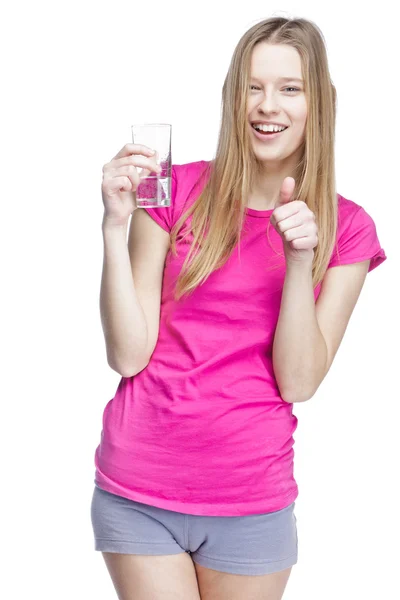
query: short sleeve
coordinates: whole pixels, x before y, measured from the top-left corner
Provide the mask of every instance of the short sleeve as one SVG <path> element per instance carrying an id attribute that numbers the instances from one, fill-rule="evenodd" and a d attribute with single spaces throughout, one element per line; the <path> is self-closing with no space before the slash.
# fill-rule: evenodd
<path id="1" fill-rule="evenodd" d="M 170 233 L 174 223 L 174 211 L 176 203 L 177 180 L 176 177 L 176 166 L 172 164 L 171 171 L 171 201 L 169 207 L 158 207 L 152 208 L 144 207 L 140 210 L 145 210 L 164 230 Z"/>
<path id="2" fill-rule="evenodd" d="M 381 246 L 378 238 L 375 224 L 371 216 L 367 213 L 363 207 L 356 205 L 357 209 L 354 213 L 346 227 L 338 234 L 338 241 L 331 258 L 328 268 L 332 267 L 360 262 L 370 259 L 369 272 L 384 262 L 387 258 L 385 252 Z"/>

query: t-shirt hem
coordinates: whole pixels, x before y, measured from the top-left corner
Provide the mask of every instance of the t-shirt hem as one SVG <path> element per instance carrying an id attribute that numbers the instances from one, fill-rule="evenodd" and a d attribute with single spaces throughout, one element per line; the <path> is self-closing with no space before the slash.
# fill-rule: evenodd
<path id="1" fill-rule="evenodd" d="M 263 514 L 282 510 L 292 504 L 298 496 L 298 489 L 297 485 L 285 496 L 274 499 L 267 499 L 257 502 L 248 503 L 244 502 L 238 503 L 217 504 L 203 503 L 204 504 L 185 502 L 161 498 L 157 498 L 118 486 L 110 485 L 103 481 L 99 482 L 95 479 L 95 485 L 100 488 L 110 493 L 118 495 L 133 501 L 171 511 L 200 516 L 244 516 L 258 514 Z"/>
<path id="2" fill-rule="evenodd" d="M 364 262 L 362 261 L 370 260 L 369 272 L 373 270 L 377 267 L 387 259 L 387 257 L 383 249 L 378 251 L 373 255 L 370 254 L 357 257 L 346 258 L 340 261 L 336 260 L 330 264 L 329 264 L 328 268 L 345 265 L 352 264 L 359 262 Z"/>
<path id="3" fill-rule="evenodd" d="M 157 215 L 156 211 L 161 210 L 163 210 L 163 207 L 158 208 L 158 207 L 154 209 L 152 208 L 141 207 L 141 208 L 137 210 L 145 210 L 148 215 L 164 230 L 168 233 L 170 233 L 170 231 L 164 221 Z"/>

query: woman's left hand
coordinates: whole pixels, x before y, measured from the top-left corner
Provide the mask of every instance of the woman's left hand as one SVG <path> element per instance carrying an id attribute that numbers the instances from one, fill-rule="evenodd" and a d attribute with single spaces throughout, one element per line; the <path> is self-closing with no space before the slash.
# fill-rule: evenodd
<path id="1" fill-rule="evenodd" d="M 303 262 L 312 263 L 314 255 L 314 249 L 318 243 L 318 228 L 315 219 L 315 215 L 308 207 L 305 202 L 299 200 L 291 201 L 295 185 L 295 180 L 291 177 L 286 177 L 283 182 L 281 187 L 279 199 L 270 218 L 271 223 L 277 232 L 282 237 L 286 261 L 294 263 Z"/>

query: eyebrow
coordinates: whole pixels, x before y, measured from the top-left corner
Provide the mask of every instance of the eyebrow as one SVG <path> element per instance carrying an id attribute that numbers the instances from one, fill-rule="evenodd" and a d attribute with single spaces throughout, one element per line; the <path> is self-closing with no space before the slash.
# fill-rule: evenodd
<path id="1" fill-rule="evenodd" d="M 304 83 L 303 79 L 298 78 L 294 77 L 282 77 L 277 80 L 279 81 L 297 81 L 303 83 Z M 262 80 L 255 77 L 251 77 L 251 79 L 254 79 L 260 81 Z"/>

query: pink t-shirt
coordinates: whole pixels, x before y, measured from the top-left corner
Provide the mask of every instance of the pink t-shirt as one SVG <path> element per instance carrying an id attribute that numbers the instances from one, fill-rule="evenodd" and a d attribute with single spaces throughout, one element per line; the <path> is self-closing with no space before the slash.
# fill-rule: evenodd
<path id="1" fill-rule="evenodd" d="M 95 452 L 95 484 L 106 491 L 143 503 L 166 509 L 195 515 L 236 516 L 265 513 L 284 509 L 298 497 L 298 488 L 293 475 L 294 438 L 297 422 L 292 405 L 281 398 L 274 374 L 272 359 L 272 344 L 279 313 L 285 270 L 282 240 L 270 223 L 269 230 L 270 246 L 266 233 L 271 210 L 260 211 L 247 208 L 239 260 L 237 247 L 226 264 L 214 273 L 188 298 L 174 302 L 173 288 L 193 237 L 182 240 L 182 230 L 178 237 L 178 258 L 168 251 L 163 278 L 159 337 L 148 366 L 133 377 L 121 379 L 115 395 L 104 408 L 101 441 Z M 387 259 L 380 245 L 373 220 L 362 207 L 338 194 L 339 210 L 338 244 L 341 260 L 333 253 L 329 267 L 371 259 L 370 271 Z M 201 184 L 195 182 L 208 165 L 207 161 L 172 166 L 172 207 L 144 209 L 168 233 L 182 213 L 199 195 Z M 314 292 L 317 299 L 321 283 Z"/>

